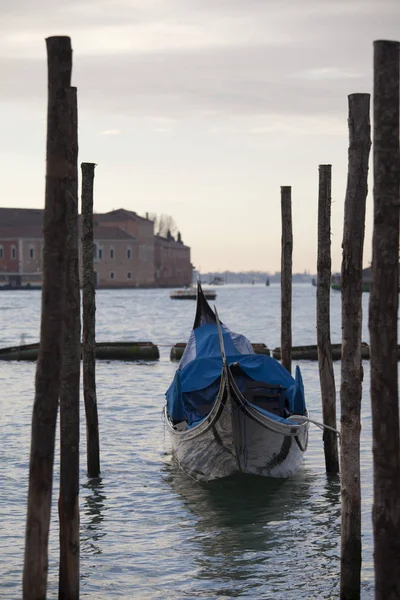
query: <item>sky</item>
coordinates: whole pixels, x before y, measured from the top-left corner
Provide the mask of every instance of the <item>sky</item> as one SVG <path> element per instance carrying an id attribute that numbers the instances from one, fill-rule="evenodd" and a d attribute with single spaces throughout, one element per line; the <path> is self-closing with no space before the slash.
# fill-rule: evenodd
<path id="1" fill-rule="evenodd" d="M 73 49 L 72 85 L 78 88 L 79 118 L 79 162 L 95 162 L 95 211 L 102 212 L 123 207 L 144 216 L 146 212 L 172 215 L 185 243 L 191 247 L 192 264 L 202 272 L 252 270 L 279 272 L 281 235 L 280 186 L 292 185 L 293 244 L 293 271 L 316 273 L 318 165 L 332 164 L 332 271 L 341 271 L 343 212 L 347 174 L 348 128 L 348 94 L 372 92 L 373 40 L 400 39 L 400 0 L 69 0 L 63 3 L 52 0 L 0 0 L 0 206 L 29 208 L 44 207 L 47 91 L 47 62 L 45 38 L 56 35 L 70 35 Z M 370 176 L 363 266 L 370 265 L 372 236 L 372 182 Z"/>

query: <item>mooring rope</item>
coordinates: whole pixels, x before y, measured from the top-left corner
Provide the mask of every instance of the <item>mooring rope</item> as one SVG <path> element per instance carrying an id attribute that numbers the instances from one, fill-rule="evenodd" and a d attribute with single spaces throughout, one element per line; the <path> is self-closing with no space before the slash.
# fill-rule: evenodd
<path id="1" fill-rule="evenodd" d="M 309 418 L 302 415 L 292 415 L 288 417 L 288 421 L 290 419 L 302 420 L 313 424 L 323 430 L 326 429 L 331 431 L 335 433 L 340 437 L 341 436 L 340 431 L 332 427 L 320 422 L 314 420 Z"/>

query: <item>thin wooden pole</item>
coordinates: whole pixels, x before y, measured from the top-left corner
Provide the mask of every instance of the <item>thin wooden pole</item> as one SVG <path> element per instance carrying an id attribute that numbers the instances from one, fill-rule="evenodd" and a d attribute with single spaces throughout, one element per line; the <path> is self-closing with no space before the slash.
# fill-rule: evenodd
<path id="1" fill-rule="evenodd" d="M 373 446 L 374 488 L 373 521 L 375 577 L 375 599 L 380 600 L 400 599 L 400 460 L 397 345 L 399 277 L 399 234 L 400 200 L 399 196 L 400 174 L 399 129 L 399 43 L 390 41 L 375 41 L 374 46 L 374 125 L 373 148 L 374 190 L 374 214 L 372 268 L 372 283 L 370 296 L 369 315 L 371 373 L 371 395 Z"/>
<path id="2" fill-rule="evenodd" d="M 336 395 L 331 346 L 330 329 L 330 292 L 331 270 L 331 233 L 330 229 L 331 221 L 331 165 L 319 165 L 318 230 L 317 282 L 317 341 L 323 420 L 324 424 L 336 430 Z M 326 469 L 327 473 L 336 474 L 339 470 L 337 435 L 332 431 L 324 429 L 323 437 Z"/>
<path id="3" fill-rule="evenodd" d="M 63 357 L 60 397 L 60 476 L 59 511 L 60 535 L 59 600 L 79 600 L 79 522 L 79 409 L 80 387 L 80 299 L 78 233 L 78 175 L 77 168 L 78 146 L 77 117 L 77 88 L 71 88 L 69 92 L 72 96 L 71 105 L 73 112 L 71 119 L 73 142 L 70 149 L 71 155 L 70 160 L 74 167 L 74 177 L 71 181 L 71 187 L 68 199 L 68 227 L 66 277 L 66 292 L 64 322 Z"/>
<path id="4" fill-rule="evenodd" d="M 360 476 L 360 437 L 361 425 L 360 420 L 363 376 L 361 354 L 362 320 L 362 275 L 366 201 L 368 188 L 367 184 L 369 155 L 371 143 L 370 110 L 370 94 L 353 94 L 348 97 L 349 109 L 348 124 L 349 128 L 348 175 L 344 210 L 343 251 L 341 279 L 342 311 L 342 347 L 340 396 L 341 400 L 341 445 L 340 460 L 341 482 L 341 579 L 340 588 L 341 600 L 356 600 L 360 599 L 361 555 L 361 499 Z"/>
<path id="5" fill-rule="evenodd" d="M 98 418 L 96 391 L 95 368 L 95 310 L 96 312 L 94 277 L 93 254 L 94 249 L 93 238 L 93 196 L 95 163 L 82 163 L 81 167 L 82 171 L 82 246 L 83 268 L 83 378 L 87 436 L 87 468 L 89 477 L 98 477 L 100 473 L 100 452 Z"/>
<path id="6" fill-rule="evenodd" d="M 46 40 L 48 60 L 48 105 L 47 128 L 46 175 L 44 224 L 43 280 L 39 354 L 37 361 L 32 426 L 25 550 L 23 580 L 23 600 L 40 600 L 46 597 L 48 565 L 48 548 L 56 425 L 60 387 L 62 345 L 65 287 L 65 268 L 68 221 L 67 204 L 74 172 L 68 156 L 71 144 L 70 111 L 71 95 L 69 91 L 72 66 L 72 54 L 70 37 L 51 37 Z"/>
<path id="7" fill-rule="evenodd" d="M 282 225 L 281 248 L 281 364 L 291 373 L 292 340 L 292 260 L 293 246 L 292 223 L 291 196 L 291 186 L 281 186 L 281 215 Z"/>

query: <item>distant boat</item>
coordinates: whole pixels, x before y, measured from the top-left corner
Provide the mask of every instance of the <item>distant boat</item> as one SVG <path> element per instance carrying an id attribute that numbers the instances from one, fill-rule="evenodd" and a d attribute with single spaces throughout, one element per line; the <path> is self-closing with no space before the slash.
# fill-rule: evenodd
<path id="1" fill-rule="evenodd" d="M 270 280 L 267 276 L 266 282 L 266 286 L 270 286 Z"/>
<path id="2" fill-rule="evenodd" d="M 212 285 L 224 285 L 224 280 L 222 276 L 215 276 L 210 280 L 209 284 Z"/>
<path id="3" fill-rule="evenodd" d="M 191 287 L 189 288 L 181 289 L 174 291 L 170 291 L 170 299 L 189 300 L 197 300 L 197 287 Z M 203 290 L 204 295 L 207 300 L 215 300 L 217 295 L 215 290 L 209 289 L 207 290 Z"/>
<path id="4" fill-rule="evenodd" d="M 312 282 L 311 280 L 312 286 L 316 287 L 317 286 L 317 282 L 316 278 L 312 278 Z"/>

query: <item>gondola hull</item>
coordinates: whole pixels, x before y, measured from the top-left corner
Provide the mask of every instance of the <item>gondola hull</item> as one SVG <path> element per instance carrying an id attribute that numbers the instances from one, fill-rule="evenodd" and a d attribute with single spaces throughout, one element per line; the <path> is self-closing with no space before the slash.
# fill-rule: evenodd
<path id="1" fill-rule="evenodd" d="M 250 474 L 279 478 L 288 478 L 295 474 L 301 465 L 308 442 L 308 422 L 304 422 L 300 425 L 292 423 L 286 424 L 278 423 L 260 413 L 255 409 L 247 407 L 233 412 L 234 423 L 233 427 L 236 449 L 239 465 L 239 471 Z"/>
<path id="2" fill-rule="evenodd" d="M 295 378 L 277 361 L 269 356 L 256 355 L 249 340 L 245 336 L 233 332 L 220 322 L 217 311 L 211 309 L 198 282 L 196 313 L 193 328 L 173 381 L 166 392 L 165 422 L 171 439 L 172 452 L 181 468 L 194 479 L 201 481 L 210 481 L 241 473 L 280 478 L 291 477 L 299 468 L 307 448 L 309 424 L 300 369 L 296 367 Z"/>
<path id="3" fill-rule="evenodd" d="M 170 421 L 166 411 L 165 416 L 171 441 L 172 453 L 183 471 L 196 480 L 205 482 L 230 476 L 236 473 L 244 473 L 279 478 L 286 478 L 291 476 L 300 468 L 307 445 L 309 424 L 302 417 L 287 424 L 281 423 L 269 418 L 250 406 L 242 403 L 243 399 L 224 392 L 220 394 L 212 410 L 205 420 L 195 427 L 181 431 L 177 430 Z"/>
<path id="4" fill-rule="evenodd" d="M 238 465 L 232 433 L 232 421 L 230 412 L 227 406 L 219 402 L 214 415 L 212 415 L 199 425 L 189 430 L 179 432 L 172 427 L 167 418 L 168 428 L 170 433 L 172 453 L 182 470 L 194 479 L 205 482 L 230 476 L 238 471 Z"/>

